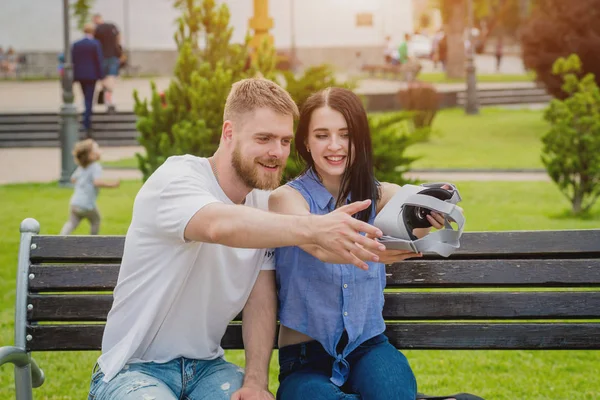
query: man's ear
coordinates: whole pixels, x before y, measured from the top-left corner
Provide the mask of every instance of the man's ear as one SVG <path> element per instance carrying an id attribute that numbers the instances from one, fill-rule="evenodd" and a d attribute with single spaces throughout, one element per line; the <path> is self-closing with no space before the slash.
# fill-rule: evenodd
<path id="1" fill-rule="evenodd" d="M 233 125 L 232 121 L 228 120 L 227 120 L 223 122 L 222 130 L 222 134 L 221 138 L 225 143 L 230 142 L 232 141 L 233 137 Z"/>

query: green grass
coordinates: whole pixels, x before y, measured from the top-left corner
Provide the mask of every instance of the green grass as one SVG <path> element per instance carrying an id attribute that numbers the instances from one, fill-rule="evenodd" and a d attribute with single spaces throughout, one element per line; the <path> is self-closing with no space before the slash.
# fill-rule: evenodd
<path id="1" fill-rule="evenodd" d="M 413 168 L 445 168 L 468 169 L 478 168 L 505 169 L 543 168 L 540 158 L 542 145 L 541 138 L 548 129 L 548 125 L 543 119 L 543 112 L 524 109 L 520 110 L 508 110 L 496 108 L 482 108 L 480 115 L 466 117 L 463 109 L 442 110 L 434 119 L 432 136 L 428 142 L 411 146 L 407 151 L 408 155 L 422 157 L 413 164 Z"/>
<path id="2" fill-rule="evenodd" d="M 475 393 L 490 399 L 586 399 L 600 399 L 598 379 L 600 375 L 600 351 L 406 351 L 407 355 L 416 374 L 421 391 L 434 394 L 449 394 L 464 391 Z M 545 182 L 489 182 L 466 182 L 458 184 L 464 199 L 463 205 L 467 218 L 467 230 L 511 230 L 600 228 L 600 203 L 593 209 L 590 219 L 578 220 L 564 216 L 569 206 L 552 184 Z M 67 217 L 67 206 L 71 191 L 59 188 L 54 184 L 0 186 L 0 263 L 0 345 L 13 344 L 13 323 L 19 222 L 26 217 L 34 217 L 41 223 L 41 234 L 57 234 Z M 47 374 L 47 382 L 40 388 L 35 390 L 35 399 L 80 399 L 86 396 L 90 375 L 98 352 L 54 352 L 32 354 Z M 139 182 L 125 181 L 119 189 L 102 191 L 99 198 L 99 207 L 103 216 L 101 234 L 124 234 L 129 224 L 134 196 L 140 186 Z M 12 366 L 0 366 L 0 399 L 14 398 Z M 274 356 L 270 375 L 271 391 L 277 388 L 277 362 Z M 226 354 L 230 361 L 243 364 L 243 351 L 231 351 Z M 85 234 L 90 227 L 85 223 L 74 233 Z"/>
<path id="3" fill-rule="evenodd" d="M 494 83 L 499 82 L 503 83 L 514 82 L 533 82 L 535 79 L 535 73 L 530 73 L 526 74 L 477 74 L 477 82 Z M 464 79 L 455 79 L 447 78 L 446 74 L 442 72 L 426 72 L 418 74 L 418 79 L 426 82 L 435 83 L 461 83 L 465 81 Z"/>
<path id="4" fill-rule="evenodd" d="M 138 162 L 136 157 L 129 157 L 131 158 L 126 158 L 113 161 L 103 161 L 102 163 L 104 167 L 115 168 L 120 168 L 137 169 L 138 167 Z"/>
<path id="5" fill-rule="evenodd" d="M 548 130 L 548 125 L 543 119 L 543 112 L 524 109 L 520 110 L 509 110 L 497 108 L 482 108 L 479 116 L 465 116 L 463 109 L 448 109 L 440 111 L 435 118 L 433 126 L 434 131 L 429 142 L 413 145 L 407 151 L 407 155 L 422 157 L 413 164 L 413 168 L 429 169 L 434 168 L 473 169 L 520 169 L 543 168 L 540 158 L 541 150 L 541 137 Z M 133 157 L 109 162 L 102 162 L 106 167 L 125 168 L 137 168 L 137 160 Z"/>

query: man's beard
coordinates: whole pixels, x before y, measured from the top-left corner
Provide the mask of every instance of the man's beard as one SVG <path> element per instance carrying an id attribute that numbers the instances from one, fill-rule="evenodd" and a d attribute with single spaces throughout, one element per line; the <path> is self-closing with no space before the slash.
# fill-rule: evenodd
<path id="1" fill-rule="evenodd" d="M 241 153 L 239 146 L 236 146 L 232 155 L 232 165 L 236 173 L 245 185 L 251 188 L 265 190 L 272 190 L 277 188 L 280 184 L 283 172 L 281 160 L 273 158 L 266 160 L 255 159 L 252 161 L 243 159 Z M 256 163 L 259 162 L 269 165 L 276 165 L 279 167 L 277 171 L 270 173 L 266 171 L 263 175 L 259 171 L 260 166 Z"/>

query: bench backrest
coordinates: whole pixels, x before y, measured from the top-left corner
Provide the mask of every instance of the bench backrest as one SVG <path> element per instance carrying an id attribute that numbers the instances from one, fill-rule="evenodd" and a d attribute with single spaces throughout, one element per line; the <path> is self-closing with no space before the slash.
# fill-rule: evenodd
<path id="1" fill-rule="evenodd" d="M 460 250 L 448 259 L 430 256 L 389 266 L 384 311 L 389 339 L 397 348 L 412 349 L 600 349 L 600 323 L 586 320 L 600 319 L 600 230 L 575 230 L 571 231 L 472 232 L 463 234 Z M 16 333 L 30 351 L 70 350 L 95 350 L 100 348 L 105 319 L 112 302 L 111 291 L 116 283 L 124 242 L 122 236 L 45 236 L 25 231 L 22 236 L 20 264 L 27 269 L 20 272 L 21 281 L 17 296 L 17 315 L 22 314 L 23 330 L 16 326 Z M 240 320 L 231 322 L 221 345 L 228 350 L 243 348 Z"/>

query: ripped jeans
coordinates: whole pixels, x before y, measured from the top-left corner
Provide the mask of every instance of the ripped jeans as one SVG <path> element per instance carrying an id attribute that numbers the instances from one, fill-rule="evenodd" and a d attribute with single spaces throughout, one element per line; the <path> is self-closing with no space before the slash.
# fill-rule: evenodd
<path id="1" fill-rule="evenodd" d="M 230 400 L 231 395 L 242 386 L 244 374 L 243 369 L 220 358 L 213 360 L 195 360 L 184 358 L 178 358 L 166 363 L 142 363 L 128 364 L 108 383 L 102 380 L 104 375 L 97 365 L 93 372 L 88 400 L 174 400 L 178 399 L 201 400 Z"/>

